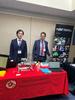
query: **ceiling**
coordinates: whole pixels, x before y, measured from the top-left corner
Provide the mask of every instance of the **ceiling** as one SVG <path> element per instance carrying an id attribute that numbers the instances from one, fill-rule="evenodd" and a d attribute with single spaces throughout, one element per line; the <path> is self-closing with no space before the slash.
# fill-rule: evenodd
<path id="1" fill-rule="evenodd" d="M 69 11 L 61 10 L 57 9 L 44 6 L 34 4 L 23 2 L 19 2 L 15 0 L 0 0 L 0 9 L 7 9 L 11 10 L 24 11 L 22 12 L 26 11 L 24 12 L 36 13 L 46 15 L 50 15 L 54 16 L 65 17 L 73 19 L 75 19 L 75 11 Z"/>

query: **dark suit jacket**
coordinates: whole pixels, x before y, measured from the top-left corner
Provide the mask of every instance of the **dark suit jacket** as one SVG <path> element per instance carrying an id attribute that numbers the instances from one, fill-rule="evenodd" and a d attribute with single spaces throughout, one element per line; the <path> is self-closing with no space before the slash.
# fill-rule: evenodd
<path id="1" fill-rule="evenodd" d="M 33 55 L 33 60 L 36 60 L 34 59 L 40 56 L 40 54 L 39 56 L 40 52 L 40 40 L 36 40 L 33 47 L 33 53 L 32 57 Z M 46 48 L 45 54 L 45 59 L 47 54 L 48 55 L 50 56 L 50 54 L 48 48 L 48 43 L 49 42 L 45 41 L 45 50 Z"/>
<path id="2" fill-rule="evenodd" d="M 17 60 L 18 54 L 18 50 L 20 49 L 22 52 L 20 56 L 20 58 L 27 58 L 27 45 L 25 40 L 22 40 L 21 46 L 19 47 L 17 41 L 17 39 L 13 39 L 11 42 L 10 49 L 10 54 L 9 58 L 14 60 L 15 62 Z"/>

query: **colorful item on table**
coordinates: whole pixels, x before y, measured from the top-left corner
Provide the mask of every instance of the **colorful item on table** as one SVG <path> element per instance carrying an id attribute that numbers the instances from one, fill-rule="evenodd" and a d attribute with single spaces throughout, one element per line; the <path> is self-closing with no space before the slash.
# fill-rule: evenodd
<path id="1" fill-rule="evenodd" d="M 46 62 L 41 62 L 40 66 L 44 68 L 48 68 L 48 63 Z"/>
<path id="2" fill-rule="evenodd" d="M 51 72 L 52 71 L 47 68 L 40 68 L 40 70 L 46 74 L 51 73 Z"/>
<path id="3" fill-rule="evenodd" d="M 0 72 L 0 77 L 4 77 L 6 73 L 6 72 L 7 71 L 3 70 L 1 71 Z"/>

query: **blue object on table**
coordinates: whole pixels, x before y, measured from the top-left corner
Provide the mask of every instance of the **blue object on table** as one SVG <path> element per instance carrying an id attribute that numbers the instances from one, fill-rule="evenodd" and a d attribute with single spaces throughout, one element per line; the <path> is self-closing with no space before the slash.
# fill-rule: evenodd
<path id="1" fill-rule="evenodd" d="M 50 72 L 52 71 L 47 68 L 40 68 L 41 71 L 47 74 L 50 73 L 52 73 Z"/>

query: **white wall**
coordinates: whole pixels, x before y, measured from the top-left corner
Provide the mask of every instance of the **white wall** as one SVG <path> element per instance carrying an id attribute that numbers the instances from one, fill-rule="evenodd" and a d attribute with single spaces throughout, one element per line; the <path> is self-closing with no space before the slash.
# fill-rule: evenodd
<path id="1" fill-rule="evenodd" d="M 26 17 L 15 16 L 13 15 L 4 14 L 0 14 L 0 53 L 7 54 L 9 54 L 9 49 L 10 43 L 13 38 L 16 38 L 16 31 L 19 29 L 23 29 L 25 33 L 24 38 L 27 42 L 27 44 L 30 45 L 30 18 Z M 29 51 L 29 46 L 28 47 L 28 53 Z"/>

